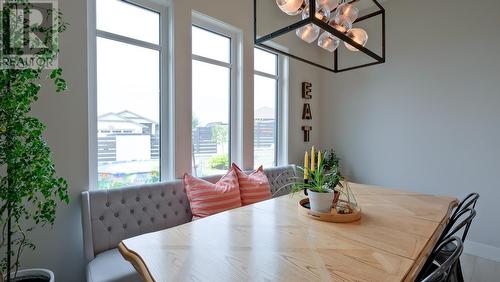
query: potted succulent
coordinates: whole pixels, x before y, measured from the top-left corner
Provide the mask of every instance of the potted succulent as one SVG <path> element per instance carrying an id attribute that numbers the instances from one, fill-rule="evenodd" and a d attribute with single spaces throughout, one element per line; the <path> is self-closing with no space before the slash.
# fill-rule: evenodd
<path id="1" fill-rule="evenodd" d="M 305 181 L 295 183 L 293 187 L 293 192 L 298 192 L 306 190 L 309 197 L 310 207 L 312 211 L 326 213 L 330 212 L 336 198 L 337 200 L 339 194 L 336 190 L 337 185 L 341 185 L 342 176 L 340 172 L 336 155 L 331 153 L 327 158 L 323 159 L 321 153 L 316 154 L 313 148 L 311 155 L 311 166 L 310 170 L 305 162 L 305 168 L 297 168 L 304 173 Z M 315 168 L 316 159 L 318 164 Z"/>
<path id="2" fill-rule="evenodd" d="M 1 63 L 12 62 L 17 64 L 2 65 L 0 69 L 0 240 L 0 281 L 54 281 L 54 275 L 51 271 L 42 269 L 21 269 L 21 259 L 23 252 L 28 249 L 35 250 L 35 245 L 27 236 L 36 227 L 54 224 L 58 202 L 69 203 L 67 181 L 57 177 L 50 150 L 43 137 L 45 125 L 35 117 L 30 116 L 31 106 L 37 99 L 41 88 L 40 81 L 47 73 L 48 79 L 53 80 L 57 93 L 66 90 L 66 83 L 62 77 L 62 69 L 48 66 L 47 62 L 54 62 L 59 52 L 57 35 L 67 28 L 59 12 L 45 7 L 34 6 L 25 0 L 6 1 L 1 7 L 0 16 L 1 43 L 5 50 L 0 55 Z M 50 26 L 32 25 L 25 19 L 32 13 L 32 9 L 43 9 L 42 15 L 55 19 Z M 37 42 L 26 45 L 27 35 L 36 34 Z M 24 61 L 27 57 L 35 58 L 34 64 Z M 22 62 L 19 66 L 16 62 Z"/>

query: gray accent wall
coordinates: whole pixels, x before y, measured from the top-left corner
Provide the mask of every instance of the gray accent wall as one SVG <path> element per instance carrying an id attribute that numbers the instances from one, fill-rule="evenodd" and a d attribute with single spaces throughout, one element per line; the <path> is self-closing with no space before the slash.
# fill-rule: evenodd
<path id="1" fill-rule="evenodd" d="M 344 171 L 353 180 L 364 183 L 381 185 L 413 191 L 462 197 L 473 190 L 482 194 L 478 206 L 478 215 L 470 234 L 471 246 L 480 246 L 500 256 L 500 109 L 500 2 L 495 0 L 468 1 L 460 0 L 420 1 L 414 0 L 396 0 L 383 3 L 387 10 L 387 50 L 388 60 L 386 64 L 340 74 L 324 73 L 320 105 L 321 121 L 320 145 L 324 148 L 333 146 L 343 159 Z"/>

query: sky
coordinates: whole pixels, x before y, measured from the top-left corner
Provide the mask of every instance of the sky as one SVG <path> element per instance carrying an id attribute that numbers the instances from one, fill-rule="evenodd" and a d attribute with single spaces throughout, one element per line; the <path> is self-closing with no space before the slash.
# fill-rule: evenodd
<path id="1" fill-rule="evenodd" d="M 159 121 L 160 103 L 160 51 L 136 46 L 98 37 L 97 42 L 97 84 L 98 114 L 128 110 L 155 121 Z M 202 126 L 211 122 L 218 122 L 229 123 L 230 69 L 226 66 L 213 65 L 193 59 L 192 68 L 192 75 L 193 117 L 197 118 Z M 160 17 L 157 13 L 115 0 L 98 0 L 97 5 L 97 29 L 156 44 L 160 43 Z M 226 37 L 197 28 L 193 28 L 193 54 L 209 58 L 226 63 L 230 63 L 230 39 Z M 275 108 L 276 81 L 262 76 L 255 76 L 255 110 L 264 107 Z M 260 71 L 272 74 L 276 74 L 276 56 L 261 50 L 255 50 L 255 67 Z"/>

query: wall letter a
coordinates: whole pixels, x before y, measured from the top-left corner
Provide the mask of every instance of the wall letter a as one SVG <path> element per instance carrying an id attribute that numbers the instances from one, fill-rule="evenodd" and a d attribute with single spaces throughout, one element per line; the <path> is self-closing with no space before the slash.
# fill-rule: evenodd
<path id="1" fill-rule="evenodd" d="M 305 103 L 303 107 L 303 111 L 302 118 L 304 120 L 312 120 L 312 115 L 311 108 L 309 103 Z"/>

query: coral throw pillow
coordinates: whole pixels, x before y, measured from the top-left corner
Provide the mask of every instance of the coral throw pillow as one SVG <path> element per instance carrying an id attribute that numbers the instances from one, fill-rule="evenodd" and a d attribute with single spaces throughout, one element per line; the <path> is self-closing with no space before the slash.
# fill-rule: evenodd
<path id="1" fill-rule="evenodd" d="M 202 179 L 194 177 L 186 173 L 183 178 L 184 184 L 190 204 L 194 220 L 235 208 L 241 207 L 241 200 L 237 175 L 234 169 L 230 169 L 227 174 L 222 177 L 218 182 L 214 184 Z"/>
<path id="2" fill-rule="evenodd" d="M 255 171 L 249 175 L 243 172 L 237 165 L 233 163 L 232 166 L 237 173 L 240 191 L 242 205 L 247 205 L 251 204 L 265 200 L 271 199 L 272 197 L 270 186 L 268 179 L 263 170 L 263 167 L 261 166 Z"/>

